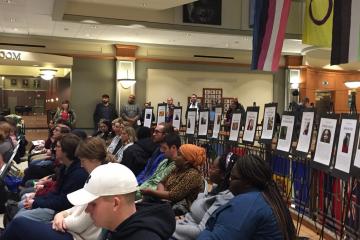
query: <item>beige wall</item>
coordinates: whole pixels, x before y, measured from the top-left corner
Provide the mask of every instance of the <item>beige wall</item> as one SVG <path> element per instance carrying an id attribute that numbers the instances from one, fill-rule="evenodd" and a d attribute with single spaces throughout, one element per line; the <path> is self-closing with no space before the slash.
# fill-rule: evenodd
<path id="1" fill-rule="evenodd" d="M 77 124 L 77 128 L 94 128 L 93 118 L 93 114 L 96 104 L 100 102 L 102 94 L 109 94 L 111 103 L 115 103 L 115 60 L 104 60 L 81 58 L 74 57 L 74 64 L 72 69 L 71 90 L 71 98 L 72 108 L 75 110 L 78 117 Z"/>
<path id="2" fill-rule="evenodd" d="M 148 69 L 147 73 L 146 88 L 146 99 L 151 101 L 155 105 L 160 102 L 166 101 L 166 96 L 172 96 L 176 104 L 179 100 L 182 106 L 187 105 L 187 97 L 194 93 L 195 93 L 202 97 L 202 88 L 223 88 L 223 97 L 238 97 L 239 101 L 246 107 L 251 105 L 256 100 L 257 105 L 261 106 L 260 113 L 262 119 L 263 105 L 273 101 L 273 76 L 269 74 L 251 73 L 235 73 L 215 72 L 193 71 L 164 70 L 156 69 Z"/>

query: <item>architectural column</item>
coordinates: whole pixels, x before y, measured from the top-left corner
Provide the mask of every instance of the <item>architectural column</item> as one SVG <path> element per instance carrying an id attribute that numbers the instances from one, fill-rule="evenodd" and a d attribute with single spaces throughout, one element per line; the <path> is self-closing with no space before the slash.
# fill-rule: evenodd
<path id="1" fill-rule="evenodd" d="M 285 94 L 285 104 L 287 105 L 292 101 L 297 101 L 301 100 L 304 96 L 306 96 L 305 92 L 306 84 L 303 80 L 302 75 L 302 67 L 303 57 L 301 56 L 295 56 L 289 55 L 285 57 L 286 80 L 285 87 L 286 85 Z M 299 94 L 298 97 L 293 97 L 292 94 L 294 91 L 298 91 Z"/>
<path id="2" fill-rule="evenodd" d="M 116 58 L 116 100 L 115 105 L 117 110 L 120 112 L 120 107 L 122 103 L 126 102 L 130 94 L 135 94 L 135 83 L 136 79 L 135 72 L 135 63 L 136 59 L 135 54 L 138 46 L 133 45 L 129 45 L 115 44 Z"/>

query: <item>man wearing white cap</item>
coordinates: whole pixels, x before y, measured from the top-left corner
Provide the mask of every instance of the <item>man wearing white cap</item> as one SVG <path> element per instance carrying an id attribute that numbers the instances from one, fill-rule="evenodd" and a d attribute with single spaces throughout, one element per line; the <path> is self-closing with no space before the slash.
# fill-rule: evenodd
<path id="1" fill-rule="evenodd" d="M 175 216 L 169 204 L 162 203 L 158 204 L 153 204 L 145 203 L 135 204 L 135 193 L 137 189 L 137 183 L 136 178 L 132 172 L 126 166 L 116 163 L 111 163 L 102 165 L 93 170 L 83 188 L 67 195 L 69 201 L 74 205 L 79 205 L 88 204 L 86 210 L 90 215 L 96 226 L 104 228 L 110 231 L 104 239 L 117 240 L 117 239 L 128 240 L 137 239 L 156 240 L 167 239 L 171 236 L 175 229 Z"/>

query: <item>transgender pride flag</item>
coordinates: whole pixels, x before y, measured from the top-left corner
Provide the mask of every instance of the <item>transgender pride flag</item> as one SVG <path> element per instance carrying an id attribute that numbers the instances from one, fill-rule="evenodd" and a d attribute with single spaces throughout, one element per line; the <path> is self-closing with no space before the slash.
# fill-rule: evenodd
<path id="1" fill-rule="evenodd" d="M 255 13 L 254 18 L 253 41 L 253 48 L 251 69 L 254 70 L 277 71 L 281 54 L 289 12 L 290 12 L 290 8 L 291 0 L 255 0 Z"/>

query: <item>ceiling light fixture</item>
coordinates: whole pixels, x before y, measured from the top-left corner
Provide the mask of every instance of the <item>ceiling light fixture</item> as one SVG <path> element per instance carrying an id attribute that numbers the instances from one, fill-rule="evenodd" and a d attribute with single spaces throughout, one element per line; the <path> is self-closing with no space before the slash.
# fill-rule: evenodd
<path id="1" fill-rule="evenodd" d="M 360 87 L 360 81 L 345 81 L 344 83 L 346 87 L 352 89 L 356 89 Z"/>
<path id="2" fill-rule="evenodd" d="M 53 69 L 40 69 L 40 77 L 45 80 L 49 81 L 53 79 L 55 77 L 57 70 Z"/>

